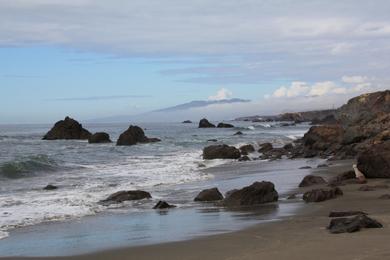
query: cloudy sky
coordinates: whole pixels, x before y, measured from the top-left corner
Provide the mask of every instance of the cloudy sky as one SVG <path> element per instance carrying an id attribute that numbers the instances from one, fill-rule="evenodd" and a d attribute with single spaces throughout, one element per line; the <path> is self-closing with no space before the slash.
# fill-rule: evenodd
<path id="1" fill-rule="evenodd" d="M 218 117 L 271 113 L 333 107 L 342 104 L 350 97 L 366 92 L 389 88 L 390 54 L 390 2 L 386 0 L 363 1 L 359 0 L 250 0 L 232 1 L 196 0 L 192 1 L 174 0 L 167 1 L 121 0 L 0 0 L 0 123 L 22 123 L 49 122 L 68 115 L 85 120 L 92 118 L 141 113 L 194 100 L 234 98 L 252 99 L 252 103 L 208 108 L 197 112 Z"/>

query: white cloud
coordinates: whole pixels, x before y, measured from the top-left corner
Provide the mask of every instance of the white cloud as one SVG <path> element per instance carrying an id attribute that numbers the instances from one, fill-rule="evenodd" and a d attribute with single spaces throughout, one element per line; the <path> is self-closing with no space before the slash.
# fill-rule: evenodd
<path id="1" fill-rule="evenodd" d="M 212 96 L 209 96 L 208 100 L 222 100 L 229 99 L 231 98 L 233 94 L 232 92 L 225 88 L 221 88 L 221 89 L 217 91 L 216 95 Z"/>
<path id="2" fill-rule="evenodd" d="M 274 91 L 272 97 L 277 98 L 284 98 L 307 97 L 319 97 L 329 95 L 355 95 L 361 93 L 370 91 L 377 88 L 372 88 L 373 84 L 369 82 L 369 78 L 365 76 L 343 76 L 340 83 L 337 83 L 333 81 L 329 81 L 317 82 L 311 85 L 305 82 L 292 82 L 289 87 L 283 86 Z M 378 90 L 381 87 L 377 87 Z"/>

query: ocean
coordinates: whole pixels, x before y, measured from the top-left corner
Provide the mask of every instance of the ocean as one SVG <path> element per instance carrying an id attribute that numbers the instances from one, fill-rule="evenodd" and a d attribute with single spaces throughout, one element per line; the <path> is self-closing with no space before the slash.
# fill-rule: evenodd
<path id="1" fill-rule="evenodd" d="M 249 185 L 254 178 L 239 174 L 232 165 L 251 165 L 251 162 L 238 162 L 230 160 L 214 160 L 206 161 L 202 159 L 202 150 L 205 146 L 217 143 L 222 143 L 237 146 L 250 143 L 257 147 L 259 143 L 270 142 L 277 147 L 293 141 L 304 134 L 310 127 L 306 124 L 283 126 L 279 123 L 232 122 L 236 128 L 218 129 L 198 129 L 196 123 L 189 124 L 175 123 L 140 123 L 147 136 L 160 138 L 162 142 L 129 146 L 116 146 L 115 142 L 119 135 L 128 128 L 129 124 L 83 124 L 91 132 L 107 132 L 114 142 L 110 144 L 90 144 L 86 141 L 72 140 L 44 141 L 42 137 L 52 125 L 0 125 L 0 239 L 0 249 L 6 240 L 12 239 L 12 231 L 17 233 L 20 228 L 48 223 L 67 223 L 73 220 L 81 220 L 87 216 L 100 216 L 130 214 L 136 219 L 148 217 L 143 212 L 150 212 L 154 204 L 159 200 L 165 200 L 178 206 L 175 214 L 192 210 L 200 205 L 193 202 L 194 196 L 203 188 L 221 185 L 224 192 L 233 184 L 223 185 L 233 178 L 236 185 Z M 153 200 L 124 203 L 108 206 L 100 205 L 98 201 L 117 191 L 139 189 L 151 192 Z M 282 176 L 268 177 L 275 180 L 278 190 L 288 191 L 296 181 Z M 59 189 L 50 191 L 42 189 L 49 184 L 57 185 Z M 254 159 L 259 157 L 259 153 L 254 153 L 249 155 Z M 147 241 L 155 242 L 159 240 L 149 234 L 152 238 Z M 233 135 L 240 130 L 244 135 Z M 154 216 L 149 222 L 157 222 Z M 151 233 L 158 233 L 158 228 Z M 211 143 L 210 139 L 218 139 Z"/>

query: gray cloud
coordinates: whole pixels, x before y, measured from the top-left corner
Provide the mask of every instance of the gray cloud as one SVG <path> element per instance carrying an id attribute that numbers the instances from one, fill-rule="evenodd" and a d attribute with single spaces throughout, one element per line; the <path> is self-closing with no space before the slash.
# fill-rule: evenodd
<path id="1" fill-rule="evenodd" d="M 160 58 L 159 62 L 182 61 L 183 69 L 161 72 L 173 76 L 178 75 L 187 82 L 208 83 L 256 83 L 277 78 L 288 78 L 307 81 L 330 80 L 349 74 L 386 77 L 390 68 L 390 2 L 386 0 L 378 0 L 374 3 L 366 0 L 323 1 L 319 0 L 263 0 L 223 1 L 209 0 L 185 1 L 177 0 L 165 1 L 153 0 L 147 1 L 137 0 L 129 1 L 81 0 L 15 0 L 13 1 L 0 1 L 0 46 L 28 46 L 40 44 L 56 45 L 81 50 L 106 52 L 116 57 L 139 57 Z"/>

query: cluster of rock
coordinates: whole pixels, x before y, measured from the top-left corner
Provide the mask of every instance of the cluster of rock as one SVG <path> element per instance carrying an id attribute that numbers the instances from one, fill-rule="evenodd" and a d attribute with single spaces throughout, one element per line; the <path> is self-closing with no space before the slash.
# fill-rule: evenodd
<path id="1" fill-rule="evenodd" d="M 108 133 L 103 132 L 99 132 L 92 134 L 87 130 L 83 128 L 81 124 L 75 120 L 67 116 L 65 119 L 57 122 L 53 127 L 43 138 L 43 140 L 71 140 L 69 139 L 85 140 L 87 139 L 89 143 L 110 143 L 112 142 Z M 122 133 L 116 143 L 118 146 L 129 145 L 134 145 L 138 143 L 149 143 L 161 141 L 160 139 L 156 138 L 148 138 L 141 127 L 131 125 L 126 131 Z"/>
<path id="2" fill-rule="evenodd" d="M 234 128 L 234 125 L 226 123 L 220 122 L 222 123 L 220 123 L 216 126 L 208 121 L 206 118 L 204 118 L 199 121 L 199 128 L 217 128 L 215 127 L 220 128 Z"/>
<path id="3" fill-rule="evenodd" d="M 202 191 L 198 194 L 194 200 L 197 201 L 209 202 L 214 201 L 221 201 L 220 205 L 228 207 L 250 206 L 273 202 L 278 200 L 278 194 L 272 182 L 263 181 L 261 182 L 255 182 L 249 186 L 244 187 L 241 189 L 237 189 L 226 192 L 226 197 L 224 198 L 220 191 L 216 188 L 207 189 Z"/>

